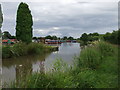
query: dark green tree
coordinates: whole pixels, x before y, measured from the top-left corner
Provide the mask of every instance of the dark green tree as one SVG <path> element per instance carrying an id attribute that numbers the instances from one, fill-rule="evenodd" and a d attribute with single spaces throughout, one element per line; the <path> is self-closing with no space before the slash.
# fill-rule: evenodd
<path id="1" fill-rule="evenodd" d="M 63 40 L 67 40 L 68 39 L 66 35 L 65 37 L 64 35 Z"/>
<path id="2" fill-rule="evenodd" d="M 4 31 L 2 37 L 2 39 L 11 39 L 11 35 L 8 31 Z"/>
<path id="3" fill-rule="evenodd" d="M 29 9 L 29 6 L 25 3 L 21 2 L 19 5 L 17 12 L 16 25 L 16 37 L 17 39 L 22 41 L 23 42 L 28 43 L 32 42 L 32 28 L 33 22 L 31 12 Z"/>
<path id="4" fill-rule="evenodd" d="M 16 39 L 16 36 L 11 36 L 10 39 Z"/>
<path id="5" fill-rule="evenodd" d="M 70 36 L 69 38 L 68 36 L 68 40 L 74 40 L 74 38 Z"/>
<path id="6" fill-rule="evenodd" d="M 33 37 L 33 39 L 37 39 L 37 37 Z"/>
<path id="7" fill-rule="evenodd" d="M 52 36 L 53 41 L 54 40 L 57 40 L 57 36 Z"/>
<path id="8" fill-rule="evenodd" d="M 44 38 L 46 39 L 52 39 L 52 36 L 49 35 Z"/>
<path id="9" fill-rule="evenodd" d="M 80 40 L 84 41 L 82 42 L 87 42 L 88 41 L 88 37 L 87 33 L 83 33 L 81 37 L 80 36 Z"/>
<path id="10" fill-rule="evenodd" d="M 108 31 L 103 37 L 105 41 L 115 44 L 120 44 L 120 30 L 116 30 L 115 32 L 115 29 L 112 33 L 108 33 Z"/>

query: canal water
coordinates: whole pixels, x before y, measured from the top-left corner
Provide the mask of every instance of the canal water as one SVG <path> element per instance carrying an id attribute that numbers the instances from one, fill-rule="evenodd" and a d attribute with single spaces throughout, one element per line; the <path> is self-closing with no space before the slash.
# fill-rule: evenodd
<path id="1" fill-rule="evenodd" d="M 75 56 L 78 56 L 80 52 L 80 44 L 78 43 L 61 43 L 63 44 L 59 45 L 59 50 L 51 53 L 45 53 L 41 55 L 42 54 L 35 56 L 36 55 L 32 56 L 33 55 L 19 57 L 8 59 L 3 60 L 2 63 L 2 80 L 3 84 L 5 81 L 7 85 L 9 83 L 16 80 L 18 81 L 23 77 L 29 72 L 33 73 L 34 72 L 38 71 L 39 72 L 46 72 L 53 68 L 52 67 L 53 63 L 57 60 L 55 59 L 61 59 L 66 63 L 69 65 L 73 65 L 73 61 Z"/>

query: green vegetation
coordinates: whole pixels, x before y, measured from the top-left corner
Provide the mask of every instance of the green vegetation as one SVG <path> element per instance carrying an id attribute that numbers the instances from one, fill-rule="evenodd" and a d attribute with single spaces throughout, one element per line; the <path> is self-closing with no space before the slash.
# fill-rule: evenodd
<path id="1" fill-rule="evenodd" d="M 49 35 L 45 37 L 45 39 L 58 40 L 76 40 L 74 38 L 70 36 L 70 37 L 65 36 L 61 38 L 56 36 L 51 36 Z M 36 38 L 35 36 L 34 38 Z"/>
<path id="2" fill-rule="evenodd" d="M 117 31 L 113 31 L 112 33 L 107 32 L 106 34 L 90 33 L 90 34 L 83 33 L 79 39 L 80 41 L 81 46 L 87 45 L 92 43 L 91 42 L 95 41 L 102 40 L 109 42 L 113 44 L 118 44 L 119 46 L 120 42 L 120 40 L 119 42 L 120 38 L 119 35 L 120 37 L 119 33 L 120 35 L 120 30 L 115 30 Z"/>
<path id="3" fill-rule="evenodd" d="M 12 83 L 11 87 L 18 88 L 16 87 L 29 88 L 117 88 L 118 86 L 118 70 L 117 72 L 118 65 L 117 67 L 118 61 L 118 52 L 117 54 L 118 49 L 117 47 L 109 43 L 103 42 L 97 42 L 95 45 L 88 47 L 82 50 L 80 56 L 79 56 L 74 59 L 75 63 L 75 65 L 70 67 L 61 60 L 57 60 L 53 65 L 53 69 L 50 71 L 46 73 L 41 73 L 37 72 L 30 75 L 23 81 L 22 80 L 19 84 L 15 83 Z"/>
<path id="4" fill-rule="evenodd" d="M 119 38 L 120 34 L 120 29 L 116 31 L 114 31 L 111 33 L 107 32 L 103 37 L 105 41 L 115 44 L 120 44 L 120 36 Z"/>
<path id="5" fill-rule="evenodd" d="M 80 38 L 81 47 L 82 46 L 87 45 L 94 41 L 100 40 L 99 39 L 100 37 L 98 33 L 94 33 L 86 34 L 88 33 L 83 33 Z"/>
<path id="6" fill-rule="evenodd" d="M 25 3 L 20 3 L 20 4 L 17 11 L 17 17 L 16 21 L 17 19 L 16 24 L 16 36 L 17 40 L 21 40 L 23 42 L 28 43 L 32 42 L 32 28 L 33 22 L 31 12 L 29 9 L 28 5 Z"/>
<path id="7" fill-rule="evenodd" d="M 2 58 L 10 58 L 16 56 L 20 56 L 34 54 L 38 54 L 47 52 L 52 51 L 53 51 L 53 48 L 55 47 L 51 47 L 43 44 L 37 43 L 32 43 L 28 44 L 24 43 L 16 43 L 18 44 L 14 44 L 13 46 L 6 45 L 8 46 L 2 46 Z"/>

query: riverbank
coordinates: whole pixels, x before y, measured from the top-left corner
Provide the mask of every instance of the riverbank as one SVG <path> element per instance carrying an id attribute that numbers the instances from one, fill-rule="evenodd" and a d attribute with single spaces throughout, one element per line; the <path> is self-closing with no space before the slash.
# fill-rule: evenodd
<path id="1" fill-rule="evenodd" d="M 40 43 L 32 43 L 28 44 L 22 43 L 17 43 L 11 46 L 12 45 L 3 45 L 2 48 L 2 57 L 3 59 L 7 58 L 16 57 L 28 55 L 37 54 L 48 52 L 54 51 L 59 49 L 57 48 L 59 47 L 54 47 L 50 46 Z"/>
<path id="2" fill-rule="evenodd" d="M 40 73 L 38 72 L 28 76 L 27 77 L 23 82 L 22 80 L 18 83 L 14 83 L 9 87 L 15 88 L 19 87 L 24 88 L 117 88 L 118 86 L 118 47 L 109 43 L 103 42 L 98 42 L 96 44 L 83 49 L 82 50 L 79 56 L 74 59 L 75 63 L 73 67 L 71 65 L 71 69 L 63 60 L 57 60 L 53 65 L 53 69 L 50 71 L 46 73 Z"/>

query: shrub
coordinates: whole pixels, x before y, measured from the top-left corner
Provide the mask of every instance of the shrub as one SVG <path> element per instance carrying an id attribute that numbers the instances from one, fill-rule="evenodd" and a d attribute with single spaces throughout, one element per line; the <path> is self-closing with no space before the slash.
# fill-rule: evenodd
<path id="1" fill-rule="evenodd" d="M 14 44 L 12 48 L 11 46 L 11 49 L 13 53 L 14 56 L 20 56 L 28 54 L 27 53 L 26 49 L 27 51 L 27 45 L 24 43 L 16 43 L 18 44 Z"/>
<path id="2" fill-rule="evenodd" d="M 11 46 L 3 46 L 2 49 L 2 58 L 8 58 L 12 57 L 12 53 L 10 47 Z"/>
<path id="3" fill-rule="evenodd" d="M 44 48 L 45 47 L 41 44 L 37 43 L 30 43 L 29 45 L 28 43 L 27 52 L 27 53 L 32 54 L 40 54 L 38 53 L 43 52 Z"/>
<path id="4" fill-rule="evenodd" d="M 51 49 L 52 47 L 44 45 L 45 44 L 37 43 L 32 43 L 28 44 L 24 43 L 19 42 L 21 43 L 17 43 L 12 46 L 3 46 L 2 50 L 3 48 L 2 54 L 3 58 L 7 58 L 15 56 L 22 56 L 32 54 L 39 54 L 47 52 L 49 52 L 53 49 Z"/>

